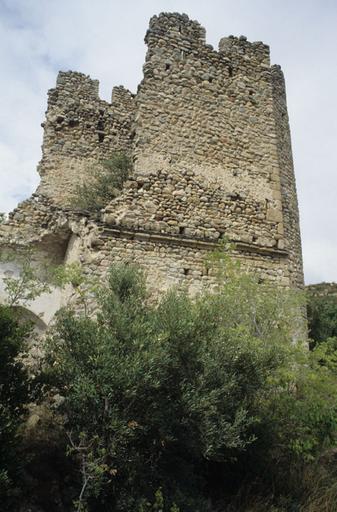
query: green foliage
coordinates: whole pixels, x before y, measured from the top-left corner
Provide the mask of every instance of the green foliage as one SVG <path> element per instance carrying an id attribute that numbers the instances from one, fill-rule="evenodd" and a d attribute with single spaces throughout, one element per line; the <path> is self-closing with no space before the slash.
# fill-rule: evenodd
<path id="1" fill-rule="evenodd" d="M 54 283 L 58 286 L 62 288 L 66 286 L 67 284 L 71 284 L 74 288 L 78 289 L 86 283 L 86 278 L 81 265 L 77 261 L 67 265 L 62 265 L 57 267 L 53 269 L 52 278 Z"/>
<path id="2" fill-rule="evenodd" d="M 70 510 L 80 512 L 124 512 L 132 510 L 143 512 L 203 512 L 207 510 L 285 512 L 333 512 L 337 498 L 336 477 L 337 397 L 337 345 L 335 336 L 322 340 L 309 352 L 301 343 L 293 344 L 294 332 L 300 332 L 303 298 L 298 294 L 261 284 L 253 277 L 240 273 L 227 254 L 228 245 L 225 240 L 208 262 L 208 269 L 221 277 L 217 291 L 192 300 L 184 293 L 172 290 L 156 305 L 147 297 L 143 273 L 132 265 L 118 265 L 111 268 L 106 285 L 99 287 L 96 281 L 88 280 L 79 264 L 53 269 L 53 282 L 59 286 L 73 285 L 83 306 L 81 315 L 68 308 L 60 311 L 48 342 L 43 374 L 38 380 L 52 397 L 57 389 L 59 421 L 53 436 L 53 420 L 48 422 L 48 437 L 53 440 L 53 452 L 65 468 L 64 485 L 77 485 L 77 498 Z M 28 333 L 27 327 L 18 325 L 8 307 L 0 306 L 0 494 L 4 510 L 13 510 L 19 488 L 18 427 L 22 421 L 23 405 L 29 399 L 26 373 L 16 358 Z M 11 305 L 29 300 L 46 288 L 32 269 L 32 262 L 28 257 L 18 282 L 7 281 Z M 35 438 L 29 453 L 32 461 L 40 460 L 41 443 Z M 62 453 L 65 436 L 68 440 L 68 465 L 64 461 Z M 87 305 L 92 300 L 96 305 L 95 316 L 89 316 Z M 334 318 L 329 309 L 322 308 L 328 318 Z M 73 474 L 72 461 L 78 473 L 78 481 Z M 75 495 L 72 488 L 67 502 Z M 47 442 L 43 458 L 47 456 Z"/>
<path id="3" fill-rule="evenodd" d="M 52 269 L 51 276 L 51 282 L 55 285 L 61 288 L 65 288 L 67 285 L 71 285 L 76 292 L 77 298 L 77 302 L 87 316 L 89 309 L 90 298 L 97 292 L 99 286 L 97 278 L 88 278 L 81 264 L 77 262 L 74 262 L 67 265 L 58 266 Z"/>
<path id="4" fill-rule="evenodd" d="M 26 403 L 28 395 L 28 382 L 27 375 L 23 367 L 16 359 L 23 346 L 24 341 L 29 333 L 28 327 L 19 325 L 8 307 L 0 305 L 0 498 L 2 506 L 2 510 L 12 510 L 13 499 L 16 493 L 17 480 L 20 467 L 17 458 L 17 429 L 21 422 L 21 417 L 23 413 L 23 405 Z"/>
<path id="5" fill-rule="evenodd" d="M 114 153 L 109 160 L 103 161 L 100 167 L 92 170 L 88 179 L 77 187 L 76 193 L 74 198 L 76 206 L 94 212 L 100 210 L 119 194 L 122 189 L 125 182 L 128 178 L 131 170 L 131 163 L 129 158 L 123 153 Z"/>
<path id="6" fill-rule="evenodd" d="M 69 310 L 60 312 L 55 332 L 49 341 L 48 362 L 45 378 L 60 390 L 65 399 L 62 407 L 66 417 L 70 452 L 77 459 L 82 481 L 76 510 L 152 510 L 163 510 L 204 511 L 210 498 L 214 503 L 226 499 L 242 480 L 258 481 L 263 488 L 274 488 L 276 493 L 288 492 L 300 500 L 302 486 L 296 492 L 286 476 L 290 463 L 298 479 L 303 467 L 316 461 L 322 451 L 336 445 L 336 381 L 332 371 L 335 356 L 332 347 L 311 354 L 291 342 L 302 301 L 297 295 L 259 284 L 251 277 L 234 273 L 214 295 L 206 294 L 193 301 L 183 293 L 170 291 L 156 307 L 147 302 L 143 275 L 133 266 L 116 266 L 111 269 L 107 287 L 97 293 L 99 308 L 97 317 L 77 316 Z M 154 502 L 152 497 L 161 489 Z"/>
<path id="7" fill-rule="evenodd" d="M 5 214 L 1 212 L 0 213 L 0 224 L 4 223 L 5 221 Z"/>
<path id="8" fill-rule="evenodd" d="M 5 289 L 7 294 L 7 304 L 11 307 L 26 303 L 32 301 L 45 292 L 49 291 L 49 285 L 46 281 L 41 280 L 34 266 L 33 261 L 34 253 L 32 249 L 29 248 L 22 251 L 18 254 L 6 254 L 1 257 L 1 261 L 9 263 L 8 262 L 16 261 L 20 266 L 20 272 L 18 276 L 12 277 L 4 277 L 3 281 L 5 285 Z"/>
<path id="9" fill-rule="evenodd" d="M 149 502 L 151 501 L 143 500 L 139 507 L 138 512 L 160 512 L 166 509 L 167 510 L 165 506 L 165 500 L 161 488 L 159 488 L 155 493 L 154 497 L 154 501 L 153 503 Z M 174 502 L 170 508 L 169 507 L 169 512 L 180 512 L 180 510 Z"/>
<path id="10" fill-rule="evenodd" d="M 309 334 L 314 343 L 319 343 L 326 340 L 331 337 L 337 337 L 337 296 L 333 295 L 325 295 L 321 296 L 317 295 L 308 295 L 307 303 L 307 307 L 309 330 Z"/>
<path id="11" fill-rule="evenodd" d="M 235 244 L 229 241 L 227 237 L 222 237 L 218 243 L 216 249 L 211 252 L 209 252 L 204 261 L 206 269 L 213 272 L 217 275 L 219 282 L 223 282 L 226 278 L 231 277 L 236 273 L 240 271 L 240 262 L 231 258 L 230 254 L 235 248 Z"/>

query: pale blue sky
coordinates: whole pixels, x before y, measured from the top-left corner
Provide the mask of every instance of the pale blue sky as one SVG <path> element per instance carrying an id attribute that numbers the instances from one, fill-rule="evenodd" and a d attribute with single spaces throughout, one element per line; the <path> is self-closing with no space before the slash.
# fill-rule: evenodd
<path id="1" fill-rule="evenodd" d="M 186 12 L 191 18 L 196 19 L 206 28 L 208 42 L 216 47 L 221 37 L 231 34 L 247 36 L 250 41 L 261 40 L 270 45 L 272 63 L 280 64 L 285 72 L 301 220 L 306 283 L 337 280 L 337 153 L 336 149 L 337 141 L 337 0 L 94 0 L 0 0 L 0 211 L 9 211 L 21 199 L 29 196 L 39 182 L 36 167 L 41 156 L 42 130 L 40 125 L 44 117 L 48 89 L 54 86 L 59 69 L 80 71 L 100 80 L 100 95 L 109 101 L 112 86 L 122 84 L 134 91 L 142 75 L 142 67 L 146 50 L 143 40 L 150 17 L 162 11 Z"/>

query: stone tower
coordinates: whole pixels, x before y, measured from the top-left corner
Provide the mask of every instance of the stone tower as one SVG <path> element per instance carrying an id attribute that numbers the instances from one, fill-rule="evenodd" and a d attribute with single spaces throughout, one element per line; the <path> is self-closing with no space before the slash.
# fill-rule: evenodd
<path id="1" fill-rule="evenodd" d="M 261 280 L 267 279 L 284 286 L 303 287 L 303 278 L 298 209 L 283 75 L 279 66 L 270 66 L 269 49 L 265 44 L 231 36 L 221 39 L 218 52 L 205 43 L 205 29 L 185 15 L 164 13 L 152 18 L 145 39 L 148 46 L 143 79 L 135 96 L 122 87 L 113 88 L 111 104 L 98 98 L 98 82 L 80 73 L 60 72 L 54 89 L 50 90 L 44 131 L 43 154 L 39 167 L 41 182 L 36 193 L 11 214 L 9 222 L 2 229 L 2 245 L 7 247 L 32 243 L 48 261 L 81 261 L 87 272 L 102 276 L 112 261 L 128 259 L 146 268 L 149 288 L 156 293 L 173 285 L 185 285 L 192 294 L 211 285 L 214 279 L 205 266 L 205 258 L 223 237 L 235 243 L 234 255 L 241 261 L 244 269 L 257 273 Z M 134 172 L 120 195 L 104 208 L 99 221 L 71 208 L 71 198 L 75 184 L 86 179 L 93 166 L 110 156 L 115 151 L 124 151 L 133 158 Z"/>

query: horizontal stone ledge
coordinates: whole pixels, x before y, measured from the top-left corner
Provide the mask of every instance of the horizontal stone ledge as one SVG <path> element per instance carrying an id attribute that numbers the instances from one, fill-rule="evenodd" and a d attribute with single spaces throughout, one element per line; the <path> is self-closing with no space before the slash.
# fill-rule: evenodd
<path id="1" fill-rule="evenodd" d="M 174 245 L 195 248 L 203 250 L 215 250 L 219 248 L 219 243 L 197 239 L 188 238 L 171 235 L 136 231 L 113 228 L 103 228 L 100 234 L 101 237 L 109 239 L 115 237 L 120 238 L 124 238 L 141 241 L 156 242 L 170 245 Z M 259 246 L 234 240 L 229 241 L 235 245 L 235 249 L 241 252 L 249 252 L 274 257 L 288 257 L 288 252 L 284 250 L 274 248 Z"/>
<path id="2" fill-rule="evenodd" d="M 231 240 L 232 243 L 234 243 L 237 249 L 243 252 L 254 252 L 259 254 L 263 254 L 278 257 L 288 257 L 288 251 L 280 249 L 272 248 L 268 247 L 258 246 L 251 244 L 241 242 L 237 241 Z"/>

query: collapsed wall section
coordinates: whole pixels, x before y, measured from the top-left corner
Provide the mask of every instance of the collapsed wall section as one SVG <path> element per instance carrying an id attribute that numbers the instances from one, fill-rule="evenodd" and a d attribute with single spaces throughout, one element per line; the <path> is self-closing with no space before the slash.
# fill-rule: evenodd
<path id="1" fill-rule="evenodd" d="M 37 193 L 52 198 L 55 203 L 65 205 L 71 203 L 71 197 L 79 182 L 86 180 L 95 166 L 103 160 L 108 159 L 112 152 L 117 151 L 131 152 L 131 123 L 133 115 L 134 104 L 133 95 L 123 87 L 114 87 L 112 94 L 112 103 L 101 100 L 98 95 L 98 82 L 81 73 L 71 72 L 60 72 L 57 79 L 56 87 L 48 92 L 48 107 L 44 124 L 44 136 L 42 150 L 42 159 L 38 168 L 41 178 Z"/>

